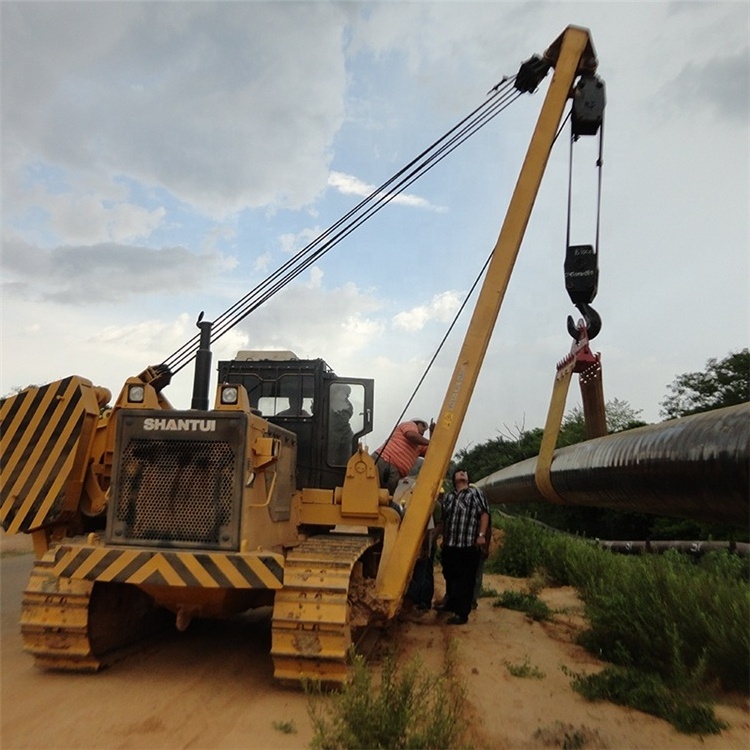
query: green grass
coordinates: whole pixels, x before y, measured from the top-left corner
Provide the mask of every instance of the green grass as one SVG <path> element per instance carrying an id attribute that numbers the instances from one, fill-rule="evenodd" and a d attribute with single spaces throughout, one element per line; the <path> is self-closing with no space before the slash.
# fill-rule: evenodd
<path id="1" fill-rule="evenodd" d="M 585 540 L 551 533 L 523 519 L 511 519 L 509 523 L 501 522 L 505 531 L 504 545 L 488 562 L 488 568 L 507 575 L 538 576 L 542 569 L 550 583 L 577 587 L 591 628 L 584 636 L 584 644 L 598 655 L 621 666 L 637 665 L 649 672 L 655 672 L 668 682 L 718 683 L 725 689 L 747 691 L 750 666 L 750 584 L 745 576 L 748 563 L 727 552 L 710 553 L 698 562 L 677 552 L 668 552 L 662 555 L 622 556 L 597 547 Z"/>
<path id="2" fill-rule="evenodd" d="M 505 575 L 520 577 L 530 577 L 534 571 L 542 566 L 543 556 L 543 548 L 546 540 L 550 535 L 548 531 L 524 519 L 505 518 L 495 523 L 506 532 L 501 547 L 486 560 L 485 567 L 485 572 L 492 573 L 501 573 Z"/>
<path id="3" fill-rule="evenodd" d="M 522 678 L 529 678 L 542 679 L 547 675 L 535 666 L 530 663 L 530 659 L 527 655 L 522 664 L 514 664 L 508 661 L 504 661 L 507 670 L 512 676 Z"/>
<path id="4" fill-rule="evenodd" d="M 399 668 L 392 654 L 384 659 L 379 682 L 375 680 L 363 657 L 352 654 L 352 678 L 338 693 L 324 694 L 318 686 L 308 685 L 308 710 L 313 726 L 314 734 L 311 747 L 321 750 L 351 750 L 355 748 L 382 749 L 446 749 L 464 747 L 462 741 L 466 726 L 462 716 L 466 692 L 454 675 L 453 658 L 450 654 L 443 674 L 435 675 L 426 672 L 417 660 Z"/>
<path id="5" fill-rule="evenodd" d="M 750 589 L 747 582 L 729 579 L 698 566 L 675 552 L 663 555 L 612 560 L 604 579 L 580 589 L 591 628 L 586 635 L 587 645 L 614 663 L 624 666 L 638 665 L 644 670 L 658 674 L 667 682 L 701 685 L 717 682 L 726 689 L 747 690 L 750 670 Z"/>
<path id="6" fill-rule="evenodd" d="M 493 598 L 498 596 L 498 592 L 493 588 L 482 585 L 479 595 L 479 598 Z"/>
<path id="7" fill-rule="evenodd" d="M 572 674 L 572 687 L 587 699 L 593 701 L 604 700 L 621 705 L 625 705 L 666 720 L 672 724 L 678 731 L 688 734 L 717 734 L 728 725 L 716 718 L 712 706 L 706 701 L 698 700 L 682 691 L 668 687 L 658 675 L 646 673 L 639 669 L 610 666 L 598 674 L 586 676 Z"/>
<path id="8" fill-rule="evenodd" d="M 538 599 L 536 595 L 522 592 L 507 590 L 501 594 L 494 603 L 493 606 L 500 607 L 523 612 L 536 621 L 544 621 L 551 620 L 554 613 L 552 609 L 545 603 Z"/>
<path id="9" fill-rule="evenodd" d="M 641 710 L 645 702 L 653 707 L 649 712 L 666 718 L 683 731 L 709 732 L 718 727 L 708 702 L 691 703 L 684 698 L 689 693 L 702 697 L 716 687 L 748 693 L 750 668 L 750 589 L 747 560 L 727 552 L 712 552 L 697 560 L 674 551 L 660 555 L 622 556 L 600 548 L 586 540 L 554 533 L 524 519 L 504 519 L 498 523 L 505 530 L 503 547 L 487 561 L 485 570 L 576 587 L 583 602 L 589 627 L 579 639 L 589 651 L 624 671 L 615 673 L 629 685 L 639 681 L 633 675 L 642 675 L 642 684 L 620 694 L 609 683 L 603 693 L 617 698 Z M 496 604 L 533 613 L 534 595 L 504 593 Z M 664 708 L 671 705 L 662 690 L 673 697 L 684 708 Z"/>
<path id="10" fill-rule="evenodd" d="M 297 732 L 296 726 L 293 721 L 282 721 L 276 722 L 272 722 L 273 728 L 281 733 L 286 734 L 293 734 Z"/>

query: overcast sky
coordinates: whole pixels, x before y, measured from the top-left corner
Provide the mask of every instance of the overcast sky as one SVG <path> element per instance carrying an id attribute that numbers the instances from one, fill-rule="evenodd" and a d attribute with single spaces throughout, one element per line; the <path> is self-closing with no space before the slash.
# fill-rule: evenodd
<path id="1" fill-rule="evenodd" d="M 604 324 L 592 347 L 602 355 L 605 397 L 626 400 L 648 422 L 660 421 L 659 404 L 676 376 L 747 346 L 750 339 L 748 109 L 749 4 L 745 2 L 432 2 L 16 3 L 2 4 L 2 351 L 0 393 L 77 374 L 118 392 L 125 378 L 165 359 L 195 334 L 199 311 L 214 319 L 478 105 L 499 80 L 548 46 L 570 23 L 590 29 L 607 91 L 598 296 L 594 304 Z M 241 349 L 292 349 L 300 357 L 323 357 L 339 375 L 376 378 L 376 419 L 371 448 L 389 432 L 495 243 L 546 89 L 546 81 L 535 95 L 525 96 L 286 288 L 215 344 L 214 363 Z M 569 149 L 567 134 L 555 147 L 458 446 L 464 448 L 515 428 L 543 426 L 557 361 L 570 350 L 566 315 L 576 315 L 563 282 Z M 575 154 L 572 241 L 593 244 L 596 210 L 596 138 L 581 140 Z M 438 415 L 468 317 L 465 313 L 406 416 Z M 190 407 L 191 366 L 178 374 L 165 393 L 177 408 Z M 574 382 L 567 408 L 581 401 Z"/>

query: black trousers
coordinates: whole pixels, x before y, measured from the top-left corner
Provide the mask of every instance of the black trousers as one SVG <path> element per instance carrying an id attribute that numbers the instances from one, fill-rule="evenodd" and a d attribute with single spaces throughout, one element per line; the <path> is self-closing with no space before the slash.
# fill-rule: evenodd
<path id="1" fill-rule="evenodd" d="M 467 547 L 455 547 L 443 546 L 442 551 L 442 558 L 443 572 L 446 582 L 446 591 L 451 609 L 459 616 L 467 618 L 471 611 L 475 582 L 481 554 L 481 550 L 475 546 Z"/>
<path id="2" fill-rule="evenodd" d="M 402 476 L 395 467 L 377 454 L 371 455 L 375 460 L 380 483 L 380 487 L 388 489 L 389 494 L 393 495 Z"/>
<path id="3" fill-rule="evenodd" d="M 431 608 L 434 591 L 434 550 L 432 555 L 418 558 L 415 563 L 412 577 L 407 590 L 407 597 L 413 602 L 415 606 L 426 609 Z"/>

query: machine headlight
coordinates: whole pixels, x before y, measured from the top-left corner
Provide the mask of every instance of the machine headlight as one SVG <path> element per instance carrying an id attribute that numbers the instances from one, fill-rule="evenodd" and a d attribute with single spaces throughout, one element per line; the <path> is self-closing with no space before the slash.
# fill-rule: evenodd
<path id="1" fill-rule="evenodd" d="M 238 388 L 235 386 L 227 386 L 222 389 L 221 398 L 221 403 L 224 404 L 229 404 L 229 405 L 238 403 Z"/>
<path id="2" fill-rule="evenodd" d="M 143 403 L 145 396 L 145 389 L 143 385 L 130 385 L 128 391 L 128 401 L 132 403 Z"/>

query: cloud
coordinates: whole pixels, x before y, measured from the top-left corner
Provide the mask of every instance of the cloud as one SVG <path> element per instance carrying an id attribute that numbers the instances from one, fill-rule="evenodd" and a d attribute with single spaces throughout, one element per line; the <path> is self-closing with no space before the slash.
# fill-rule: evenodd
<path id="1" fill-rule="evenodd" d="M 422 330 L 428 322 L 435 321 L 445 323 L 451 321 L 462 303 L 457 292 L 447 291 L 433 297 L 428 304 L 418 306 L 398 314 L 393 319 L 393 325 L 395 329 L 412 332 Z"/>
<path id="2" fill-rule="evenodd" d="M 187 314 L 182 314 L 173 320 L 148 320 L 130 324 L 106 326 L 97 331 L 89 337 L 89 342 L 100 348 L 103 354 L 113 350 L 133 349 L 158 353 L 157 356 L 163 356 L 166 350 L 185 339 L 190 337 L 192 322 Z"/>
<path id="3" fill-rule="evenodd" d="M 88 246 L 60 246 L 49 249 L 33 246 L 17 236 L 10 236 L 3 243 L 2 267 L 5 279 L 4 292 L 9 295 L 68 304 L 87 305 L 98 302 L 122 302 L 141 295 L 174 293 L 199 288 L 207 278 L 233 265 L 233 259 L 228 260 L 216 253 L 194 254 L 183 247 L 176 246 L 157 249 L 111 243 L 101 243 Z"/>
<path id="4" fill-rule="evenodd" d="M 377 337 L 386 330 L 385 322 L 380 317 L 383 304 L 372 291 L 360 289 L 356 284 L 349 283 L 333 288 L 326 288 L 322 285 L 320 272 L 313 269 L 310 282 L 291 285 L 253 313 L 237 326 L 237 330 L 249 340 L 251 349 L 292 349 L 298 356 L 331 358 L 333 353 L 343 351 L 352 356 L 372 345 L 377 346 Z"/>
<path id="5" fill-rule="evenodd" d="M 284 233 L 279 238 L 279 242 L 282 252 L 290 255 L 295 254 L 304 248 L 319 236 L 323 230 L 318 227 L 301 230 L 296 233 Z"/>
<path id="6" fill-rule="evenodd" d="M 321 288 L 324 274 L 320 268 L 314 266 L 309 269 L 309 280 L 307 286 L 314 289 Z"/>
<path id="7" fill-rule="evenodd" d="M 223 225 L 219 224 L 212 227 L 207 231 L 203 239 L 201 247 L 204 252 L 210 252 L 215 251 L 220 241 L 227 240 L 231 240 L 235 238 L 237 234 L 236 228 L 225 224 Z"/>
<path id="8" fill-rule="evenodd" d="M 254 269 L 261 272 L 265 272 L 269 268 L 272 258 L 271 253 L 267 252 L 260 255 L 255 259 L 254 264 Z"/>
<path id="9" fill-rule="evenodd" d="M 750 47 L 733 55 L 714 58 L 702 64 L 692 62 L 685 66 L 677 77 L 666 87 L 673 102 L 682 104 L 689 103 L 692 110 L 698 110 L 707 105 L 719 115 L 746 126 L 748 120 L 750 88 Z"/>
<path id="10" fill-rule="evenodd" d="M 366 197 L 371 195 L 378 187 L 364 182 L 353 176 L 345 174 L 340 172 L 332 171 L 329 176 L 327 184 L 345 195 L 352 195 L 360 197 Z M 433 206 L 426 199 L 407 193 L 401 193 L 392 197 L 392 202 L 396 204 L 420 208 L 424 208 L 436 211 L 445 211 L 445 209 Z M 385 192 L 382 196 L 386 197 L 390 194 Z"/>
<path id="11" fill-rule="evenodd" d="M 47 196 L 45 200 L 39 202 L 50 214 L 49 227 L 59 236 L 65 237 L 68 242 L 85 244 L 111 241 L 118 243 L 149 236 L 164 220 L 166 210 L 162 207 L 152 210 L 126 202 L 119 203 L 111 207 L 105 206 L 101 200 L 92 195 L 77 197 L 70 194 Z"/>
<path id="12" fill-rule="evenodd" d="M 3 4 L 3 126 L 6 145 L 30 159 L 114 177 L 122 174 L 150 186 L 159 186 L 203 212 L 220 218 L 249 206 L 301 207 L 313 200 L 325 186 L 332 140 L 344 117 L 345 70 L 342 43 L 344 16 L 334 3 L 109 4 Z"/>

